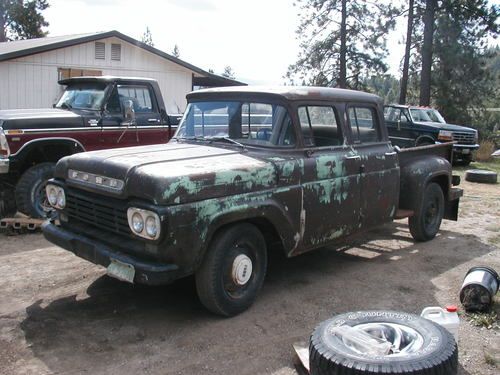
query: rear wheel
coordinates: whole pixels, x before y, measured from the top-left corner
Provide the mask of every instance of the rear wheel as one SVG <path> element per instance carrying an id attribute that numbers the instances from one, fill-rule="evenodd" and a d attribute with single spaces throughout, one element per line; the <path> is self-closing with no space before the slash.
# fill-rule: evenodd
<path id="1" fill-rule="evenodd" d="M 16 186 L 15 195 L 17 207 L 19 211 L 34 218 L 45 218 L 52 209 L 48 202 L 45 191 L 45 187 L 49 179 L 53 177 L 55 167 L 55 163 L 41 163 L 28 169 L 20 178 Z"/>
<path id="2" fill-rule="evenodd" d="M 435 237 L 435 236 L 439 230 L 444 214 L 444 196 L 441 187 L 436 183 L 431 182 L 426 187 L 420 205 L 415 211 L 415 215 L 409 218 L 409 226 L 412 237 L 417 241 L 428 241 Z"/>
<path id="3" fill-rule="evenodd" d="M 263 284 L 267 266 L 267 254 L 265 240 L 261 233 L 254 225 L 247 223 L 232 225 L 218 233 L 212 242 L 202 264 L 196 274 L 196 286 L 199 297 L 203 305 L 209 310 L 217 314 L 225 316 L 231 316 L 241 313 L 251 306 Z"/>

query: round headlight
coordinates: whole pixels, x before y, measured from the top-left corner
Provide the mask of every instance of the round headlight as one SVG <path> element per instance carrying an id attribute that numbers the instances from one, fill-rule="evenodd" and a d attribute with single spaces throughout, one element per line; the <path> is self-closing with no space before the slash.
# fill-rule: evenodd
<path id="1" fill-rule="evenodd" d="M 56 190 L 53 186 L 49 186 L 47 189 L 47 197 L 50 205 L 52 206 L 56 206 L 58 199 L 58 195 Z"/>
<path id="2" fill-rule="evenodd" d="M 157 223 L 155 218 L 151 216 L 149 216 L 146 220 L 145 228 L 146 226 L 146 232 L 149 236 L 153 238 L 157 236 L 158 230 Z"/>
<path id="3" fill-rule="evenodd" d="M 144 227 L 144 221 L 142 217 L 139 213 L 134 213 L 132 217 L 132 225 L 133 229 L 136 233 L 140 233 L 143 231 Z"/>
<path id="4" fill-rule="evenodd" d="M 57 206 L 60 208 L 64 208 L 65 206 L 66 201 L 65 200 L 65 195 L 63 190 L 60 190 L 57 195 Z"/>

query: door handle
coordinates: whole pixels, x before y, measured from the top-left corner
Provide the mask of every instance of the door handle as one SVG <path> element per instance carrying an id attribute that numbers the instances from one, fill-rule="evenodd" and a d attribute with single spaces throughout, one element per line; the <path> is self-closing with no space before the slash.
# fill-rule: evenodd
<path id="1" fill-rule="evenodd" d="M 153 123 L 154 122 L 155 123 L 159 121 L 159 120 L 155 118 L 152 118 L 147 120 L 149 123 Z"/>
<path id="2" fill-rule="evenodd" d="M 385 155 L 388 156 L 396 155 L 398 153 L 394 151 L 392 152 L 386 152 Z"/>
<path id="3" fill-rule="evenodd" d="M 345 159 L 348 160 L 359 160 L 362 158 L 358 155 L 351 155 L 349 156 L 345 156 Z"/>

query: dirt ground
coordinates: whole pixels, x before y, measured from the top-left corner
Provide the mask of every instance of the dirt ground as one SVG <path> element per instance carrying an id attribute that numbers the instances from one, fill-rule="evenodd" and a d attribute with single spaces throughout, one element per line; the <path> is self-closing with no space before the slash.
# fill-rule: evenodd
<path id="1" fill-rule="evenodd" d="M 259 374 L 296 375 L 292 362 L 294 343 L 307 340 L 315 325 L 335 314 L 353 310 L 374 309 L 392 309 L 418 313 L 426 306 L 459 304 L 458 295 L 464 275 L 471 266 L 484 264 L 500 270 L 500 185 L 483 185 L 464 182 L 465 196 L 462 200 L 459 223 L 445 221 L 437 238 L 427 243 L 415 243 L 411 238 L 405 221 L 399 221 L 372 232 L 364 238 L 343 248 L 327 248 L 290 259 L 273 254 L 264 287 L 257 301 L 249 311 L 230 319 L 219 318 L 206 312 L 197 299 L 193 279 L 182 280 L 170 286 L 153 288 L 129 285 L 107 277 L 104 270 L 48 243 L 40 233 L 14 236 L 0 235 L 0 374 L 7 374 Z M 500 331 L 496 323 L 491 328 L 474 326 L 462 313 L 459 344 L 460 374 L 481 375 L 498 374 L 500 365 Z M 500 313 L 499 298 L 494 308 Z"/>

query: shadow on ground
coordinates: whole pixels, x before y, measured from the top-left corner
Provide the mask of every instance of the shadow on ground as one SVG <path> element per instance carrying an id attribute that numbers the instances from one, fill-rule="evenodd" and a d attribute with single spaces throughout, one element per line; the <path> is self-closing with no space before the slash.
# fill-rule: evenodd
<path id="1" fill-rule="evenodd" d="M 87 289 L 88 297 L 79 300 L 74 296 L 54 300 L 47 305 L 40 300 L 26 308 L 27 316 L 21 326 L 31 350 L 53 373 L 159 373 L 200 374 L 210 373 L 267 374 L 292 366 L 292 344 L 307 338 L 317 324 L 337 313 L 353 310 L 374 309 L 391 309 L 419 313 L 423 307 L 437 304 L 434 296 L 437 289 L 431 280 L 454 267 L 494 250 L 475 237 L 442 230 L 438 238 L 428 243 L 414 243 L 409 236 L 407 226 L 396 222 L 369 234 L 363 239 L 356 240 L 351 246 L 338 249 L 326 248 L 291 259 L 278 254 L 272 254 L 265 285 L 255 305 L 247 312 L 231 319 L 222 319 L 207 313 L 197 299 L 193 278 L 188 278 L 166 287 L 147 287 L 128 285 L 104 276 L 96 280 Z M 461 280 L 455 285 L 458 294 Z M 462 368 L 460 374 L 468 375 Z"/>

